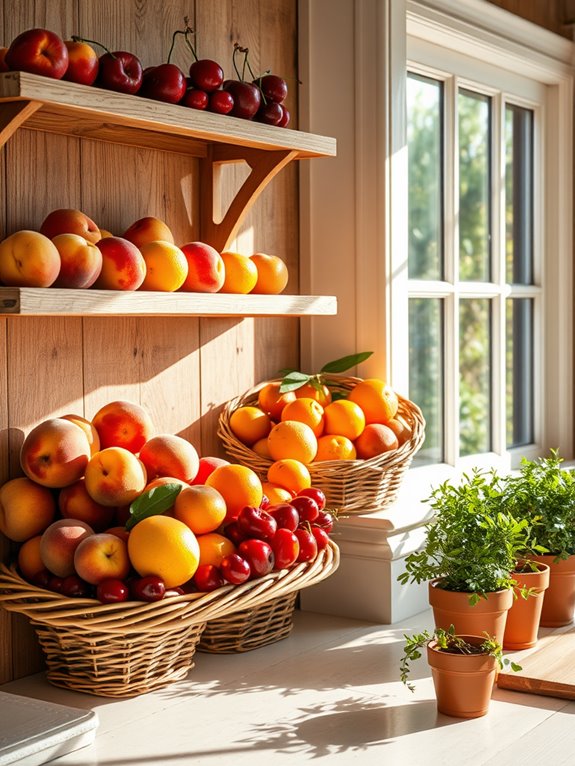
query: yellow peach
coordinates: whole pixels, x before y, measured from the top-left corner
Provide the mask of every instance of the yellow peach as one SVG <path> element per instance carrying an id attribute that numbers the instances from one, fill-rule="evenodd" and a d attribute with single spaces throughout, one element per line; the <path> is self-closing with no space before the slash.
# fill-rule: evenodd
<path id="1" fill-rule="evenodd" d="M 40 544 L 40 553 L 43 564 L 51 573 L 60 577 L 66 577 L 75 573 L 74 560 L 74 554 L 77 547 L 83 539 L 94 533 L 91 527 L 84 522 L 72 519 L 61 519 L 52 523 L 43 533 Z"/>
<path id="2" fill-rule="evenodd" d="M 146 442 L 140 450 L 139 457 L 144 464 L 150 480 L 164 476 L 176 478 L 188 483 L 193 481 L 199 470 L 199 456 L 194 446 L 184 438 L 171 434 L 162 434 L 153 437 Z"/>
<path id="3" fill-rule="evenodd" d="M 19 230 L 0 242 L 0 282 L 7 286 L 22 287 L 48 287 L 54 283 L 58 276 L 61 265 L 61 259 L 57 248 L 51 240 L 39 232 L 28 230 Z"/>
<path id="4" fill-rule="evenodd" d="M 110 578 L 121 579 L 126 578 L 130 571 L 130 563 L 126 541 L 116 535 L 105 532 L 88 536 L 79 543 L 74 554 L 74 567 L 78 575 L 87 582 L 93 585 L 98 585 L 102 580 Z"/>
<path id="5" fill-rule="evenodd" d="M 52 492 L 47 488 L 36 483 L 25 477 L 20 477 L 8 481 L 0 487 L 0 531 L 11 540 L 17 542 L 23 542 L 43 532 L 53 521 L 56 511 L 56 503 Z"/>
<path id="6" fill-rule="evenodd" d="M 132 223 L 122 236 L 138 247 L 150 242 L 161 240 L 174 244 L 174 237 L 168 225 L 162 220 L 153 216 L 146 216 Z"/>
<path id="7" fill-rule="evenodd" d="M 82 477 L 91 455 L 90 445 L 85 432 L 77 425 L 63 418 L 54 418 L 42 422 L 30 431 L 23 442 L 20 453 L 21 467 L 28 478 L 46 487 L 59 488 L 67 486 Z"/>
<path id="8" fill-rule="evenodd" d="M 85 433 L 90 445 L 91 455 L 100 450 L 100 441 L 98 433 L 94 425 L 87 419 L 81 416 L 73 414 L 68 414 L 61 416 L 63 419 L 68 420 L 81 428 Z"/>
<path id="9" fill-rule="evenodd" d="M 70 233 L 63 233 L 55 236 L 52 240 L 60 255 L 61 265 L 57 279 L 53 283 L 55 287 L 81 289 L 91 287 L 99 276 L 102 268 L 102 253 L 95 245 L 79 235 Z"/>
<path id="10" fill-rule="evenodd" d="M 60 490 L 58 497 L 58 505 L 62 517 L 75 519 L 83 521 L 90 525 L 97 532 L 101 532 L 111 525 L 115 514 L 115 509 L 98 503 L 89 495 L 86 489 L 84 477 Z"/>
<path id="11" fill-rule="evenodd" d="M 80 210 L 67 208 L 53 210 L 47 215 L 40 228 L 40 232 L 47 237 L 51 239 L 60 234 L 76 234 L 82 237 L 89 242 L 94 243 L 98 242 L 101 237 L 100 230 L 93 220 Z"/>
<path id="12" fill-rule="evenodd" d="M 90 460 L 85 471 L 85 486 L 89 496 L 98 503 L 105 506 L 119 506 L 128 505 L 143 492 L 147 483 L 146 469 L 143 463 L 130 451 L 121 447 L 108 447 L 95 454 Z"/>

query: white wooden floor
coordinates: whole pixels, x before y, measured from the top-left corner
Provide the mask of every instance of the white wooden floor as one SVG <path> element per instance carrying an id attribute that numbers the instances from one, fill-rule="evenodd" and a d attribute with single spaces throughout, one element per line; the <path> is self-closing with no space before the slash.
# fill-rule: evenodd
<path id="1" fill-rule="evenodd" d="M 40 674 L 5 685 L 0 690 L 95 711 L 101 719 L 95 743 L 52 761 L 71 766 L 184 766 L 188 764 L 207 766 L 290 766 L 308 761 L 342 764 L 421 766 L 495 764 L 509 766 L 531 763 L 575 764 L 575 702 L 494 689 L 489 715 L 469 722 L 437 714 L 431 678 L 424 658 L 413 675 L 417 685 L 414 695 L 399 682 L 398 664 L 402 651 L 404 632 L 432 626 L 428 611 L 397 625 L 383 626 L 316 614 L 296 612 L 293 634 L 282 642 L 242 655 L 196 655 L 196 665 L 187 680 L 157 692 L 121 702 L 89 696 L 51 687 Z"/>

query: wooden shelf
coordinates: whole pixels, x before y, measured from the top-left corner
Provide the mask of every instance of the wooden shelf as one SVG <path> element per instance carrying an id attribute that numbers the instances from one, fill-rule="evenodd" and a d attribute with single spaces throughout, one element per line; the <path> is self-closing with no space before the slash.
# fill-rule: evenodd
<path id="1" fill-rule="evenodd" d="M 337 299 L 332 296 L 256 295 L 190 293 L 173 293 L 142 291 L 77 290 L 53 288 L 22 288 L 0 287 L 0 315 L 39 316 L 188 316 L 207 317 L 214 316 L 243 318 L 250 316 L 308 316 L 335 315 L 337 311 Z"/>

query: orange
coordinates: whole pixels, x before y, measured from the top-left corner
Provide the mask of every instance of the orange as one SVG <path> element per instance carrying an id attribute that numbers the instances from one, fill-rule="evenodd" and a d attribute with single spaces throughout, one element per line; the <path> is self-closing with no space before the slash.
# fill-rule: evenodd
<path id="1" fill-rule="evenodd" d="M 271 429 L 272 424 L 269 416 L 257 407 L 251 406 L 242 406 L 235 410 L 231 415 L 229 421 L 229 425 L 232 431 L 243 444 L 250 445 L 267 436 Z"/>
<path id="2" fill-rule="evenodd" d="M 390 386 L 380 379 L 373 378 L 361 381 L 351 390 L 348 396 L 348 400 L 356 403 L 361 407 L 365 415 L 366 423 L 387 423 L 390 419 L 394 418 L 398 410 L 398 399 L 397 395 Z"/>
<path id="3" fill-rule="evenodd" d="M 265 438 L 260 439 L 251 446 L 251 448 L 254 452 L 262 457 L 270 459 L 267 437 L 263 437 Z"/>
<path id="4" fill-rule="evenodd" d="M 212 487 L 203 485 L 194 485 L 182 489 L 176 499 L 174 506 L 174 517 L 186 524 L 197 536 L 216 530 L 224 520 L 227 512 L 225 500 L 219 491 Z"/>
<path id="5" fill-rule="evenodd" d="M 362 432 L 365 426 L 365 416 L 360 406 L 354 402 L 344 399 L 340 399 L 329 404 L 325 409 L 325 434 L 333 434 L 345 436 L 352 441 L 356 439 Z"/>
<path id="6" fill-rule="evenodd" d="M 367 424 L 360 436 L 356 439 L 355 444 L 358 458 L 363 459 L 368 459 L 389 451 L 397 449 L 399 445 L 397 435 L 386 425 L 377 423 Z"/>
<path id="7" fill-rule="evenodd" d="M 324 430 L 324 408 L 315 399 L 309 398 L 296 398 L 294 401 L 287 404 L 282 411 L 281 420 L 293 420 L 305 423 L 311 427 L 316 437 L 321 436 Z"/>
<path id="8" fill-rule="evenodd" d="M 297 460 L 290 458 L 275 461 L 268 469 L 267 476 L 269 482 L 296 494 L 303 489 L 311 487 L 311 478 L 310 473 L 306 465 Z"/>
<path id="9" fill-rule="evenodd" d="M 224 262 L 225 270 L 225 280 L 220 292 L 225 293 L 246 294 L 251 292 L 257 283 L 258 273 L 256 264 L 247 256 L 234 252 L 226 251 L 220 254 Z"/>
<path id="10" fill-rule="evenodd" d="M 290 502 L 293 497 L 293 493 L 286 489 L 270 482 L 263 482 L 262 486 L 265 495 L 269 500 L 271 505 L 286 502 Z"/>
<path id="11" fill-rule="evenodd" d="M 144 290 L 173 292 L 179 289 L 185 281 L 188 271 L 188 263 L 185 255 L 180 248 L 173 244 L 165 241 L 154 241 L 141 245 L 140 250 L 146 264 L 146 275 L 139 289 Z"/>
<path id="12" fill-rule="evenodd" d="M 140 576 L 157 575 L 163 580 L 167 588 L 177 587 L 188 581 L 194 574 L 199 563 L 200 549 L 196 536 L 183 522 L 171 517 L 160 515 L 155 515 L 143 519 L 134 526 L 128 538 L 128 552 L 131 563 Z"/>
<path id="13" fill-rule="evenodd" d="M 236 548 L 233 542 L 224 536 L 214 532 L 197 536 L 200 552 L 200 565 L 209 564 L 219 567 L 223 558 L 235 552 Z"/>
<path id="14" fill-rule="evenodd" d="M 307 383 L 295 390 L 295 394 L 297 398 L 311 398 L 317 401 L 325 408 L 332 400 L 331 390 L 324 384 L 319 384 L 319 388 L 317 388 L 311 383 Z"/>
<path id="15" fill-rule="evenodd" d="M 256 265 L 258 274 L 256 284 L 251 292 L 257 294 L 278 294 L 282 292 L 287 285 L 289 277 L 287 266 L 282 259 L 277 256 L 260 253 L 256 253 L 250 257 L 252 261 Z"/>
<path id="16" fill-rule="evenodd" d="M 281 382 L 277 381 L 273 381 L 264 385 L 258 392 L 258 406 L 275 421 L 281 420 L 281 414 L 285 405 L 296 399 L 296 394 L 292 391 L 284 393 L 280 393 Z"/>
<path id="17" fill-rule="evenodd" d="M 273 426 L 268 436 L 268 446 L 271 458 L 275 461 L 285 458 L 292 458 L 306 464 L 310 463 L 315 457 L 317 450 L 317 439 L 311 427 L 298 421 L 286 420 Z"/>
<path id="18" fill-rule="evenodd" d="M 352 441 L 344 436 L 333 434 L 321 436 L 318 440 L 318 448 L 317 455 L 314 462 L 329 460 L 353 460 L 357 458 L 356 449 Z"/>
<path id="19" fill-rule="evenodd" d="M 226 520 L 235 519 L 242 508 L 246 505 L 259 507 L 263 497 L 263 491 L 261 481 L 255 472 L 247 466 L 234 464 L 217 467 L 207 478 L 205 484 L 218 490 L 225 500 L 227 509 Z"/>

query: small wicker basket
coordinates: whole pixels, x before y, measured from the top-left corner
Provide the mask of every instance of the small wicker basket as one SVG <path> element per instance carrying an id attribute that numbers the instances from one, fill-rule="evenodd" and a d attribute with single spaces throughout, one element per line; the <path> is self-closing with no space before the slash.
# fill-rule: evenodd
<path id="1" fill-rule="evenodd" d="M 425 432 L 425 422 L 419 407 L 412 402 L 398 395 L 399 404 L 398 415 L 411 429 L 411 438 L 394 450 L 369 459 L 324 461 L 309 464 L 313 485 L 325 493 L 329 507 L 337 509 L 342 515 L 365 514 L 383 510 L 395 501 L 404 475 L 411 463 L 414 455 L 423 443 Z M 218 434 L 228 455 L 236 461 L 253 469 L 262 480 L 266 480 L 268 468 L 273 461 L 259 455 L 238 440 L 230 427 L 230 415 L 240 406 L 257 405 L 258 392 L 267 383 L 264 382 L 228 402 L 221 412 L 218 425 Z M 346 395 L 362 379 L 335 375 L 323 375 L 324 380 L 330 389 Z"/>
<path id="2" fill-rule="evenodd" d="M 255 608 L 321 580 L 337 568 L 339 561 L 339 549 L 332 542 L 313 562 L 272 573 L 239 586 L 227 585 L 210 593 L 196 593 L 171 597 L 153 603 L 131 602 L 105 605 L 94 599 L 65 597 L 26 582 L 17 572 L 15 566 L 0 565 L 0 606 L 7 610 L 25 615 L 35 630 L 46 659 L 47 678 L 52 684 L 81 692 L 108 697 L 131 697 L 164 687 L 185 677 L 194 666 L 194 656 L 203 631 L 209 622 L 221 618 L 229 619 L 232 614 Z"/>

